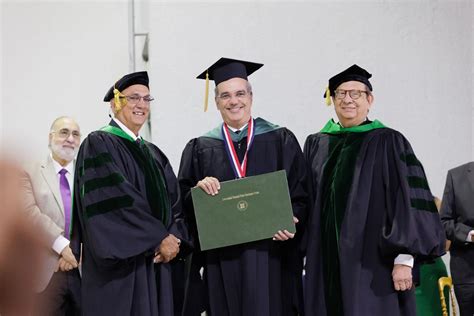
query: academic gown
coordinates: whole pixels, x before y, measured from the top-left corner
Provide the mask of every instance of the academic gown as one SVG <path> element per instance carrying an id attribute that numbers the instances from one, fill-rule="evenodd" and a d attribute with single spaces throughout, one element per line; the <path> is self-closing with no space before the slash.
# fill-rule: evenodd
<path id="1" fill-rule="evenodd" d="M 182 215 L 177 181 L 167 157 L 155 146 L 143 140 L 138 144 L 112 121 L 109 126 L 89 134 L 80 147 L 77 159 L 74 192 L 74 223 L 73 236 L 76 255 L 79 240 L 83 242 L 82 269 L 82 303 L 84 315 L 154 315 L 167 316 L 174 315 L 172 273 L 170 264 L 153 264 L 154 251 L 165 237 L 172 233 L 183 241 L 183 246 L 188 238 Z"/>
<path id="2" fill-rule="evenodd" d="M 296 315 L 297 310 L 302 312 L 302 255 L 297 249 L 306 215 L 307 194 L 305 165 L 301 150 L 295 137 L 287 128 L 280 128 L 258 117 L 255 121 L 256 133 L 253 144 L 248 152 L 247 177 L 286 169 L 291 200 L 294 214 L 301 221 L 297 226 L 295 239 L 283 242 L 270 239 L 195 253 L 193 255 L 192 267 L 184 315 L 200 315 L 201 310 L 206 309 L 209 315 L 226 316 L 280 316 Z M 229 160 L 219 127 L 204 136 L 193 139 L 187 144 L 183 152 L 178 177 L 184 200 L 185 209 L 196 243 L 195 248 L 199 248 L 190 190 L 200 180 L 208 176 L 214 177 L 221 181 L 236 179 Z M 247 144 L 247 127 L 238 135 L 231 131 L 234 147 L 241 162 L 243 158 Z M 200 277 L 199 270 L 204 267 L 203 281 Z"/>
<path id="3" fill-rule="evenodd" d="M 412 254 L 417 262 L 444 254 L 444 234 L 433 198 L 430 192 L 423 167 L 416 157 L 409 143 L 401 133 L 386 127 L 378 121 L 351 128 L 344 128 L 330 120 L 321 132 L 308 136 L 304 148 L 304 154 L 310 169 L 311 197 L 312 210 L 304 238 L 306 247 L 305 315 L 357 316 L 376 315 L 392 316 L 399 315 L 407 316 L 416 314 L 414 291 L 395 292 L 391 275 L 395 257 L 400 254 Z"/>

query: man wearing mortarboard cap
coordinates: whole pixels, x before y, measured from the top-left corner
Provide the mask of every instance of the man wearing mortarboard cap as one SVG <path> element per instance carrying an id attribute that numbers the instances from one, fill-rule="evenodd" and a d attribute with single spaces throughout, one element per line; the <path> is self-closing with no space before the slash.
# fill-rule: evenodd
<path id="1" fill-rule="evenodd" d="M 374 99 L 370 79 L 372 75 L 356 64 L 330 78 L 324 97 L 329 105 L 333 101 L 339 122 L 329 121 L 319 133 L 308 136 L 304 148 L 304 154 L 310 168 L 312 200 L 311 218 L 305 231 L 306 250 L 305 315 L 357 316 L 374 315 L 397 316 L 416 315 L 415 297 L 412 276 L 413 263 L 444 255 L 444 234 L 422 165 L 415 155 L 408 140 L 399 132 L 387 127 L 378 120 L 370 121 L 367 116 Z"/>
<path id="2" fill-rule="evenodd" d="M 216 128 L 202 136 L 191 140 L 184 149 L 178 177 L 184 202 L 185 212 L 194 220 L 193 206 L 190 189 L 196 185 L 209 194 L 219 194 L 220 182 L 248 176 L 252 176 L 279 170 L 286 170 L 295 223 L 299 221 L 295 235 L 285 231 L 276 232 L 274 238 L 201 252 L 193 253 L 190 283 L 187 296 L 191 298 L 185 307 L 185 315 L 199 315 L 204 308 L 211 315 L 235 315 L 284 316 L 295 315 L 302 312 L 302 257 L 298 250 L 299 241 L 301 236 L 300 225 L 305 220 L 307 195 L 306 190 L 306 175 L 305 165 L 300 147 L 293 133 L 287 129 L 273 124 L 261 118 L 253 118 L 251 114 L 253 95 L 252 89 L 247 77 L 262 66 L 261 64 L 226 58 L 222 58 L 197 78 L 215 80 L 215 102 L 223 120 Z M 192 223 L 193 236 L 198 241 L 195 223 Z M 200 279 L 199 270 L 204 267 L 203 280 Z"/>
<path id="3" fill-rule="evenodd" d="M 150 95 L 148 74 L 143 71 L 125 75 L 112 86 L 104 97 L 104 102 L 109 102 L 114 116 L 108 125 L 88 135 L 81 146 L 77 158 L 74 188 L 74 214 L 77 215 L 72 237 L 78 236 L 83 244 L 82 272 L 83 276 L 82 299 L 84 315 L 153 315 L 166 316 L 173 315 L 173 288 L 170 262 L 186 243 L 186 230 L 183 224 L 177 179 L 166 156 L 154 145 L 139 136 L 140 129 L 147 120 L 153 99 Z"/>

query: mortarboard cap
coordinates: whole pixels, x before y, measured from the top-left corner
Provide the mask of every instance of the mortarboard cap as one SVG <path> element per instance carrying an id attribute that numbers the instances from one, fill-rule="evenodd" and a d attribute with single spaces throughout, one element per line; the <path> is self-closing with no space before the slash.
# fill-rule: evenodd
<path id="1" fill-rule="evenodd" d="M 206 79 L 205 106 L 205 111 L 207 111 L 208 96 L 209 86 L 209 80 L 214 80 L 216 86 L 220 83 L 227 80 L 234 78 L 241 78 L 247 81 L 247 77 L 263 66 L 264 64 L 227 58 L 222 57 L 198 76 L 197 75 L 197 79 Z"/>
<path id="2" fill-rule="evenodd" d="M 214 80 L 216 85 L 224 81 L 228 80 L 232 78 L 241 78 L 247 80 L 247 77 L 257 70 L 263 66 L 263 64 L 239 60 L 232 59 L 228 58 L 221 58 L 197 77 L 197 79 L 206 79 L 206 74 L 210 75 L 209 76 L 209 80 Z"/>
<path id="3" fill-rule="evenodd" d="M 370 91 L 372 91 L 372 86 L 369 80 L 373 75 L 369 73 L 364 69 L 355 64 L 350 67 L 338 74 L 337 74 L 329 79 L 329 83 L 327 88 L 323 96 L 326 100 L 327 105 L 331 105 L 330 96 L 334 96 L 334 92 L 338 86 L 345 82 L 350 81 L 358 81 L 363 83 L 367 85 Z"/>
<path id="4" fill-rule="evenodd" d="M 124 76 L 115 83 L 107 92 L 104 98 L 103 102 L 108 102 L 114 98 L 114 89 L 116 89 L 120 92 L 129 87 L 138 84 L 143 85 L 149 88 L 149 79 L 148 75 L 146 71 L 141 71 L 139 72 L 131 73 Z"/>

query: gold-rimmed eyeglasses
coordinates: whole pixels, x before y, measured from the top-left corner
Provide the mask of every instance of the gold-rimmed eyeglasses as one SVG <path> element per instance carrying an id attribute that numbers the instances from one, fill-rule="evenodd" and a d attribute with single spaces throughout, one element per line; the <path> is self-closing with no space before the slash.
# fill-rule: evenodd
<path id="1" fill-rule="evenodd" d="M 134 105 L 138 104 L 142 99 L 145 104 L 150 104 L 150 102 L 154 101 L 154 99 L 153 97 L 148 95 L 146 96 L 141 96 L 137 94 L 132 94 L 134 95 L 124 95 L 120 97 L 122 98 L 126 98 L 128 103 Z"/>
<path id="2" fill-rule="evenodd" d="M 80 139 L 81 135 L 79 131 L 75 130 L 72 131 L 68 129 L 64 128 L 65 129 L 61 129 L 58 131 L 51 131 L 51 133 L 54 133 L 58 135 L 58 137 L 66 139 L 67 137 L 68 139 L 71 134 L 75 139 Z"/>
<path id="3" fill-rule="evenodd" d="M 334 95 L 336 99 L 344 99 L 347 93 L 348 93 L 351 98 L 351 99 L 355 100 L 361 97 L 362 93 L 368 94 L 367 93 L 369 92 L 362 90 L 348 90 L 338 89 L 334 91 Z"/>

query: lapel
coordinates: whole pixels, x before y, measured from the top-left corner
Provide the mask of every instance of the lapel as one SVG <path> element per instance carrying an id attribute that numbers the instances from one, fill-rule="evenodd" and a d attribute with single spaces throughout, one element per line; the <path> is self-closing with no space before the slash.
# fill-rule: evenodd
<path id="1" fill-rule="evenodd" d="M 64 209 L 62 200 L 59 187 L 59 182 L 58 177 L 55 170 L 51 156 L 48 155 L 48 157 L 46 161 L 40 166 L 42 167 L 41 172 L 45 181 L 49 187 L 51 192 L 52 192 L 58 206 L 61 210 L 61 211 L 64 215 Z"/>
<path id="2" fill-rule="evenodd" d="M 472 163 L 469 163 L 467 169 L 466 167 L 467 173 L 467 175 L 466 175 L 471 188 L 471 192 L 474 192 L 474 162 L 470 162 Z"/>

